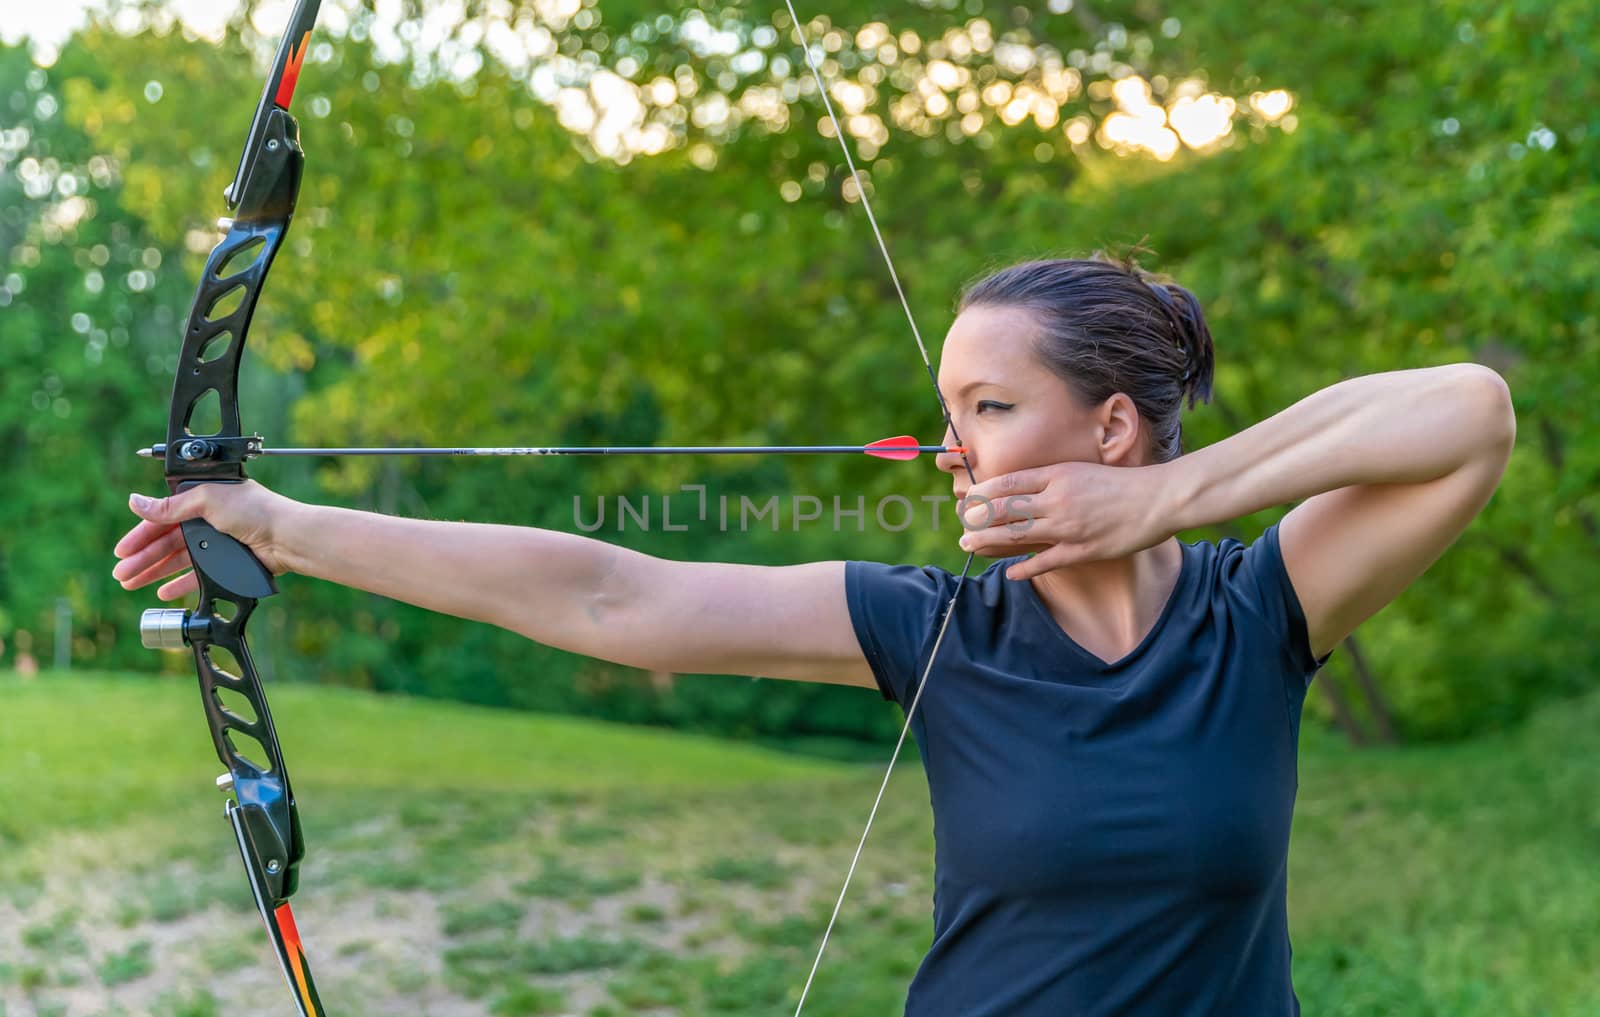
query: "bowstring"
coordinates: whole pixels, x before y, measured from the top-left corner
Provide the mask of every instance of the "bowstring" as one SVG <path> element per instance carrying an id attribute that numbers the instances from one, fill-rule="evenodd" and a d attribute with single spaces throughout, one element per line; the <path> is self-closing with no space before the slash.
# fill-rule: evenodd
<path id="1" fill-rule="evenodd" d="M 866 182 L 859 170 L 819 68 L 820 54 L 814 51 L 793 0 L 783 0 L 795 28 L 795 33 L 816 86 L 882 258 L 917 346 L 940 408 L 941 414 L 956 446 L 963 444 L 955 428 L 948 405 L 942 393 L 927 349 L 871 203 Z M 927 660 L 906 713 L 905 719 L 819 944 L 796 1006 L 794 1017 L 800 1017 L 841 910 L 883 799 L 913 722 L 975 555 L 969 552 L 947 604 Z M 962 463 L 973 485 L 977 483 L 967 454 L 964 450 L 961 454 Z"/>

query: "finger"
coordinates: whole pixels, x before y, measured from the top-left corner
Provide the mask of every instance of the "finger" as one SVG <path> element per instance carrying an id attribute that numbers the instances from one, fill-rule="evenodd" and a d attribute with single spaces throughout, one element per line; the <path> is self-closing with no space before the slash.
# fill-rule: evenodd
<path id="1" fill-rule="evenodd" d="M 968 496 L 976 495 L 989 500 L 998 501 L 1013 495 L 1042 493 L 1047 486 L 1056 467 L 1051 466 L 1025 469 L 992 477 L 980 482 L 969 489 Z"/>
<path id="2" fill-rule="evenodd" d="M 158 598 L 164 601 L 171 601 L 180 599 L 198 590 L 198 578 L 194 572 L 190 571 L 179 578 L 158 588 L 157 593 Z"/>
<path id="3" fill-rule="evenodd" d="M 114 546 L 113 553 L 120 558 L 129 557 L 151 541 L 174 529 L 173 526 L 141 520 L 130 529 Z"/>
<path id="4" fill-rule="evenodd" d="M 186 548 L 181 529 L 169 528 L 131 553 L 122 552 L 122 542 L 117 546 L 122 558 L 112 570 L 112 577 L 120 581 L 143 574 L 153 565 L 160 563 Z M 184 568 L 188 564 L 185 557 Z"/>
<path id="5" fill-rule="evenodd" d="M 200 483 L 191 489 L 163 498 L 153 498 L 136 493 L 129 496 L 129 507 L 138 515 L 149 522 L 171 526 L 189 519 L 202 517 L 208 501 L 208 488 L 214 485 Z"/>
<path id="6" fill-rule="evenodd" d="M 992 499 L 980 495 L 975 497 L 970 491 L 958 506 L 962 526 L 969 531 L 978 531 L 998 525 L 1031 525 L 1039 515 L 1040 510 L 1036 494 L 1023 493 Z"/>
<path id="7" fill-rule="evenodd" d="M 1025 580 L 1037 577 L 1055 569 L 1076 563 L 1081 557 L 1075 548 L 1068 545 L 1055 545 L 1007 568 L 1006 577 L 1012 580 Z"/>
<path id="8" fill-rule="evenodd" d="M 133 590 L 184 571 L 192 567 L 186 547 L 179 550 L 147 566 L 136 574 L 122 581 L 124 589 Z"/>
<path id="9" fill-rule="evenodd" d="M 1043 543 L 1036 534 L 1031 532 L 1032 526 L 1021 523 L 995 525 L 965 532 L 958 543 L 963 550 L 993 557 L 1001 557 L 1021 553 L 1020 546 L 1031 543 L 1036 544 Z"/>

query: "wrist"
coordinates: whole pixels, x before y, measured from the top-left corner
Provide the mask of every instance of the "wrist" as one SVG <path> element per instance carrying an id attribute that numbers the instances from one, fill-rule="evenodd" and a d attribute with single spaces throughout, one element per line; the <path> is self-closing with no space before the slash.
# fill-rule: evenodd
<path id="1" fill-rule="evenodd" d="M 1166 533 L 1174 534 L 1202 526 L 1211 521 L 1204 518 L 1201 509 L 1207 485 L 1204 471 L 1196 468 L 1196 457 L 1193 452 L 1154 467 L 1160 479 L 1156 486 L 1157 496 L 1151 500 L 1161 527 Z"/>
<path id="2" fill-rule="evenodd" d="M 273 555 L 285 571 L 297 574 L 306 574 L 315 554 L 311 546 L 311 537 L 317 530 L 315 517 L 322 507 L 279 496 L 281 503 L 275 508 L 271 542 Z"/>

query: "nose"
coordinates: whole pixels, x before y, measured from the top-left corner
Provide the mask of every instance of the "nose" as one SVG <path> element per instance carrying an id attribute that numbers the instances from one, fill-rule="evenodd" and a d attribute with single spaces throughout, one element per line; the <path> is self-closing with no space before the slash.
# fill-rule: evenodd
<path id="1" fill-rule="evenodd" d="M 936 454 L 935 462 L 938 469 L 954 474 L 964 473 L 966 469 L 962 453 L 957 451 L 947 451 Z M 948 448 L 955 447 L 957 443 L 953 427 L 947 425 L 941 443 Z M 971 451 L 967 450 L 965 454 L 970 461 Z"/>

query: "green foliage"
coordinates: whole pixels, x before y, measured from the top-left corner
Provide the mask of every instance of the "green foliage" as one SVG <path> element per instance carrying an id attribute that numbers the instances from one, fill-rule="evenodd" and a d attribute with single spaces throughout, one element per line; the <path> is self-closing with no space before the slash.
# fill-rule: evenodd
<path id="1" fill-rule="evenodd" d="M 1406 737 L 1442 737 L 1506 726 L 1540 701 L 1593 686 L 1600 637 L 1585 598 L 1597 551 L 1597 307 L 1596 50 L 1600 13 L 1585 0 L 1409 5 L 1203 5 L 1171 12 L 1129 0 L 1081 4 L 1058 16 L 1045 3 L 883 6 L 854 0 L 825 11 L 847 40 L 871 21 L 933 40 L 983 19 L 1000 41 L 1060 54 L 1086 85 L 1059 114 L 1101 121 L 1115 106 L 1103 85 L 1136 71 L 1165 99 L 1192 77 L 1229 96 L 1285 88 L 1295 97 L 1293 130 L 1242 115 L 1223 145 L 1163 162 L 1117 156 L 1031 122 L 914 135 L 897 128 L 865 158 L 879 214 L 925 336 L 939 336 L 959 286 L 995 263 L 1145 239 L 1165 270 L 1200 295 L 1219 345 L 1218 397 L 1188 421 L 1188 447 L 1214 442 L 1345 376 L 1471 359 L 1499 369 L 1516 396 L 1522 442 L 1496 501 L 1428 575 L 1357 635 Z M 298 219 L 257 314 L 245 366 L 247 423 L 278 444 L 839 441 L 938 427 L 910 338 L 808 89 L 785 122 L 683 120 L 667 152 L 616 164 L 531 94 L 526 70 L 486 59 L 452 81 L 423 49 L 380 55 L 366 10 L 348 36 L 320 40 L 297 99 L 308 166 Z M 0 350 L 6 357 L 0 436 L 11 486 L 0 505 L 0 639 L 44 653 L 62 597 L 76 618 L 73 658 L 79 665 L 156 667 L 135 643 L 138 606 L 109 580 L 107 549 L 129 522 L 121 496 L 158 483 L 130 451 L 159 437 L 179 328 L 205 236 L 260 86 L 243 48 L 264 44 L 240 18 L 220 46 L 170 33 L 86 31 L 46 70 L 15 48 L 0 49 L 0 98 L 11 140 L 0 155 L 0 249 L 6 259 Z M 255 620 L 259 662 L 275 675 L 407 694 L 751 735 L 873 737 L 893 728 L 894 714 L 847 689 L 730 680 L 660 682 L 481 627 L 349 591 L 294 580 Z M 944 486 L 927 473 L 870 462 L 276 462 L 256 472 L 286 493 L 380 510 L 573 529 L 573 499 L 685 497 L 678 485 L 701 482 L 715 495 L 921 496 Z M 582 18 L 552 24 L 558 49 L 644 82 L 659 74 L 738 100 L 758 93 L 778 55 L 800 67 L 787 20 L 776 8 L 605 0 Z M 890 532 L 605 529 L 595 535 L 669 557 L 766 562 L 848 557 L 953 563 L 953 527 Z M 689 45 L 673 25 L 699 18 L 742 39 L 773 29 L 769 58 L 758 71 Z M 980 82 L 1022 80 L 989 48 L 957 59 Z M 872 89 L 880 116 L 901 98 L 905 83 L 891 72 Z M 1348 682 L 1352 655 L 1341 652 L 1320 681 Z M 835 70 L 858 74 L 873 58 L 851 54 Z M 481 56 L 466 19 L 455 42 Z M 1248 537 L 1276 514 L 1239 521 Z"/>
<path id="2" fill-rule="evenodd" d="M 522 908 L 509 901 L 494 901 L 480 906 L 458 907 L 449 910 L 444 917 L 442 932 L 449 937 L 457 937 L 497 929 L 508 929 L 513 935 L 522 916 Z"/>
<path id="3" fill-rule="evenodd" d="M 23 927 L 19 938 L 23 946 L 38 952 L 48 954 L 80 954 L 86 952 L 86 946 L 77 928 L 78 916 L 70 911 L 64 911 L 41 922 Z"/>
<path id="4" fill-rule="evenodd" d="M 760 889 L 771 890 L 788 884 L 790 877 L 778 864 L 769 859 L 733 857 L 719 857 L 713 859 L 701 868 L 700 873 L 703 877 L 723 882 L 745 883 Z"/>
<path id="5" fill-rule="evenodd" d="M 636 942 L 583 937 L 562 937 L 533 943 L 509 935 L 500 939 L 486 939 L 444 951 L 444 962 L 452 981 L 469 997 L 480 997 L 492 987 L 519 976 L 558 975 L 619 967 L 640 955 L 643 948 Z"/>
<path id="6" fill-rule="evenodd" d="M 144 977 L 152 972 L 153 966 L 151 955 L 152 944 L 145 939 L 135 943 L 127 950 L 112 953 L 103 958 L 99 967 L 99 976 L 102 984 L 112 987 Z"/>
<path id="7" fill-rule="evenodd" d="M 636 887 L 641 880 L 638 872 L 614 872 L 591 874 L 558 854 L 554 854 L 544 860 L 537 875 L 517 883 L 514 889 L 520 894 L 530 897 L 579 901 L 626 891 Z M 564 848 L 569 847 L 573 842 L 564 836 L 561 841 Z"/>
<path id="8" fill-rule="evenodd" d="M 636 904 L 627 909 L 626 916 L 630 922 L 649 925 L 656 925 L 665 921 L 667 917 L 665 910 L 657 905 L 649 904 Z"/>
<path id="9" fill-rule="evenodd" d="M 0 461 L 8 478 L 0 508 L 0 629 L 9 656 L 36 634 L 35 652 L 46 653 L 58 601 L 64 601 L 81 618 L 72 650 L 77 659 L 107 659 L 116 646 L 117 628 L 101 619 L 116 587 L 103 563 L 117 524 L 105 492 L 134 486 L 145 473 L 132 458 L 139 424 L 156 422 L 170 379 L 174 314 L 189 287 L 179 273 L 159 270 L 175 257 L 115 195 L 115 165 L 84 131 L 66 122 L 67 81 L 86 86 L 94 74 L 93 60 L 78 47 L 51 72 L 32 66 L 24 49 L 0 47 L 0 223 L 0 348 L 5 364 L 0 380 Z"/>
<path id="10" fill-rule="evenodd" d="M 174 1017 L 217 1017 L 225 1011 L 212 993 L 203 990 L 176 994 L 165 994 L 156 1002 L 159 1012 L 170 1014 Z"/>
<path id="11" fill-rule="evenodd" d="M 513 988 L 501 994 L 490 1007 L 490 1012 L 497 1017 L 533 1017 L 537 1015 L 562 1013 L 565 1008 L 565 995 L 557 990 L 528 985 Z"/>

